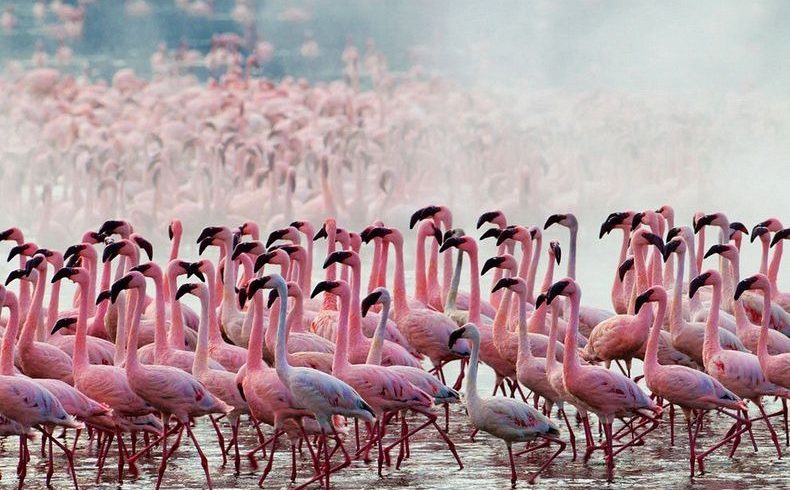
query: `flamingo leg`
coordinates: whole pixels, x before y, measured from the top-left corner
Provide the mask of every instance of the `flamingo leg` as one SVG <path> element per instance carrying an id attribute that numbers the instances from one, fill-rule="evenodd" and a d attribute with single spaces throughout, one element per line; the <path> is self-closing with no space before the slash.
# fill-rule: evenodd
<path id="1" fill-rule="evenodd" d="M 213 415 L 209 415 L 209 419 L 210 419 L 213 427 L 217 436 L 218 444 L 220 446 L 222 458 L 222 464 L 223 468 L 227 463 L 227 460 L 224 449 L 224 437 L 220 428 L 218 425 L 219 418 L 215 419 Z"/>
<path id="2" fill-rule="evenodd" d="M 697 465 L 699 469 L 699 474 L 704 474 L 704 458 L 719 448 L 727 444 L 731 441 L 739 439 L 741 435 L 749 429 L 751 423 L 748 417 L 742 418 L 737 415 L 731 414 L 724 410 L 717 410 L 721 413 L 735 419 L 735 422 L 724 438 L 714 445 L 701 453 L 696 455 Z M 702 421 L 700 420 L 699 424 L 702 425 Z"/>
<path id="3" fill-rule="evenodd" d="M 549 442 L 548 446 L 551 442 L 555 442 L 560 446 L 556 452 L 542 464 L 540 468 L 534 473 L 530 477 L 528 481 L 530 484 L 534 484 L 541 472 L 545 470 L 561 452 L 563 452 L 566 447 L 566 443 L 560 440 L 552 438 L 546 438 L 546 441 Z"/>
<path id="4" fill-rule="evenodd" d="M 603 423 L 606 440 L 605 458 L 607 469 L 607 481 L 612 483 L 614 476 L 614 470 L 615 466 L 614 461 L 614 456 L 612 448 L 612 424 L 609 420 Z"/>
<path id="5" fill-rule="evenodd" d="M 48 438 L 66 455 L 69 472 L 75 489 L 78 490 L 77 478 L 74 467 L 74 462 L 73 455 L 68 448 L 46 431 L 40 427 L 39 430 L 44 436 Z"/>
<path id="6" fill-rule="evenodd" d="M 565 412 L 564 408 L 560 408 L 559 411 L 567 427 L 571 446 L 572 450 L 572 461 L 575 461 L 577 457 L 576 442 L 576 437 L 570 422 Z"/>
<path id="7" fill-rule="evenodd" d="M 514 488 L 517 480 L 517 475 L 515 465 L 514 456 L 512 450 L 512 444 L 509 442 L 507 442 L 508 453 L 511 470 L 511 483 Z"/>
<path id="8" fill-rule="evenodd" d="M 276 451 L 278 440 L 283 431 L 278 429 L 275 432 L 270 440 L 272 441 L 272 446 L 270 450 L 269 455 L 268 461 L 263 473 L 260 478 L 258 482 L 258 487 L 263 487 L 263 483 L 271 470 L 272 469 L 274 454 Z"/>
<path id="9" fill-rule="evenodd" d="M 189 422 L 183 425 L 185 425 L 188 436 L 192 440 L 195 447 L 197 449 L 206 478 L 209 490 L 213 489 L 208 465 L 208 461 L 191 429 Z"/>
<path id="10" fill-rule="evenodd" d="M 776 449 L 778 457 L 781 458 L 782 456 L 781 446 L 779 442 L 778 437 L 770 421 L 770 418 L 765 411 L 765 410 L 761 401 L 758 401 L 756 404 L 762 415 L 761 419 L 762 418 L 765 422 L 770 432 L 772 440 Z"/>

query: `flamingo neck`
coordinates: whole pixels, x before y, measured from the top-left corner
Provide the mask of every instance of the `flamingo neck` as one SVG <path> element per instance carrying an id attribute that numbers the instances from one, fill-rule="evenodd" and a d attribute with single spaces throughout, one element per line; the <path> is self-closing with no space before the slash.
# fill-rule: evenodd
<path id="1" fill-rule="evenodd" d="M 491 285 L 491 292 L 489 296 L 489 301 L 494 307 L 498 309 L 499 304 L 501 300 L 503 293 L 501 290 L 493 291 L 494 286 L 498 283 L 497 282 L 503 277 L 504 269 L 496 268 L 493 275 Z M 506 243 L 501 243 L 497 248 L 497 255 L 500 256 L 506 253 L 507 247 Z"/>
<path id="2" fill-rule="evenodd" d="M 377 237 L 374 241 L 374 247 L 373 258 L 369 275 L 367 289 L 368 294 L 372 292 L 377 286 L 378 273 L 379 263 L 381 259 L 381 239 Z M 419 280 L 419 274 L 416 279 Z"/>
<path id="3" fill-rule="evenodd" d="M 201 314 L 199 322 L 197 344 L 193 360 L 192 371 L 193 375 L 198 376 L 208 370 L 208 343 L 209 317 L 211 308 L 210 304 L 210 300 L 207 293 L 200 296 L 201 304 Z"/>
<path id="4" fill-rule="evenodd" d="M 248 373 L 259 370 L 263 367 L 262 355 L 263 345 L 263 328 L 264 324 L 263 315 L 263 301 L 261 291 L 256 291 L 253 301 L 252 308 L 253 315 L 252 324 L 248 345 L 247 368 Z"/>
<path id="5" fill-rule="evenodd" d="M 658 357 L 658 348 L 659 338 L 666 309 L 666 301 L 662 299 L 658 301 L 657 309 L 650 332 L 650 336 L 648 337 L 644 361 L 644 372 L 648 380 L 652 377 L 659 368 Z M 649 307 L 644 305 L 643 308 Z"/>
<path id="6" fill-rule="evenodd" d="M 131 372 L 142 368 L 139 361 L 137 349 L 140 322 L 144 306 L 145 296 L 145 288 L 138 288 L 133 291 L 136 299 L 132 314 L 132 319 L 129 332 L 126 353 L 126 371 Z"/>
<path id="7" fill-rule="evenodd" d="M 155 359 L 158 363 L 163 359 L 167 352 L 167 334 L 164 293 L 163 283 L 161 275 L 158 275 L 153 278 L 155 289 L 155 332 L 154 330 L 155 337 L 154 341 Z"/>
<path id="8" fill-rule="evenodd" d="M 169 258 L 169 261 L 175 260 L 178 257 L 181 239 L 181 233 L 175 233 L 172 241 L 171 242 L 171 246 Z"/>
<path id="9" fill-rule="evenodd" d="M 7 290 L 5 300 L 8 304 L 9 312 L 9 316 L 2 342 L 2 346 L 0 349 L 0 375 L 7 376 L 12 376 L 14 373 L 14 353 L 16 337 L 19 329 L 20 317 L 19 305 L 17 300 L 13 297 L 13 293 Z"/>
<path id="10" fill-rule="evenodd" d="M 382 309 L 380 313 L 380 318 L 372 340 L 366 361 L 366 364 L 380 365 L 382 361 L 382 354 L 386 327 L 389 315 L 390 305 L 390 301 L 384 301 L 382 304 Z"/>
<path id="11" fill-rule="evenodd" d="M 518 353 L 519 359 L 526 360 L 532 358 L 529 336 L 527 330 L 527 323 L 526 292 L 523 294 L 519 293 L 519 313 L 518 336 L 518 346 L 519 344 Z M 543 303 L 541 307 L 545 313 L 545 307 Z M 533 316 L 538 313 L 536 311 Z"/>
<path id="12" fill-rule="evenodd" d="M 706 324 L 703 345 L 703 359 L 705 365 L 708 359 L 722 350 L 718 333 L 719 312 L 721 301 L 721 284 L 714 284 L 710 306 L 710 310 Z"/>
<path id="13" fill-rule="evenodd" d="M 493 321 L 492 332 L 495 339 L 503 339 L 507 331 L 507 326 L 510 315 L 513 293 L 510 288 L 506 288 L 501 299 L 497 312 Z M 508 271 L 508 277 L 512 277 L 512 273 Z"/>
<path id="14" fill-rule="evenodd" d="M 767 347 L 768 337 L 770 325 L 771 295 L 770 289 L 768 289 L 763 291 L 763 310 L 760 334 L 758 340 L 757 356 L 763 371 L 766 371 L 769 355 Z"/>
<path id="15" fill-rule="evenodd" d="M 80 296 L 78 310 L 78 315 L 74 342 L 73 361 L 73 372 L 76 372 L 89 364 L 87 349 L 87 323 L 89 312 L 89 299 L 87 294 L 83 291 Z M 82 289 L 82 284 L 79 288 Z"/>
<path id="16" fill-rule="evenodd" d="M 408 301 L 406 295 L 405 276 L 403 252 L 403 247 L 402 243 L 394 243 L 396 261 L 395 264 L 395 271 L 393 293 L 395 319 L 397 320 L 402 318 L 409 314 L 409 310 Z"/>
<path id="17" fill-rule="evenodd" d="M 761 240 L 761 256 L 759 272 L 764 275 L 768 276 L 768 259 L 770 247 L 769 240 Z"/>
<path id="18" fill-rule="evenodd" d="M 466 397 L 469 403 L 474 404 L 480 400 L 480 397 L 477 390 L 477 386 L 478 368 L 480 352 L 480 339 L 479 335 L 475 335 L 471 340 L 472 348 L 470 359 L 466 389 Z"/>
<path id="19" fill-rule="evenodd" d="M 570 235 L 569 252 L 569 258 L 567 266 L 567 276 L 575 280 L 576 266 L 577 240 L 578 230 L 577 226 L 572 226 L 569 230 Z"/>
<path id="20" fill-rule="evenodd" d="M 683 309 L 683 299 L 682 301 L 685 254 L 685 252 L 679 252 L 677 256 L 677 269 L 672 294 L 672 302 L 670 308 L 670 319 L 669 326 L 670 332 L 675 333 L 683 324 L 684 320 L 682 311 Z"/>
<path id="21" fill-rule="evenodd" d="M 415 281 L 414 298 L 426 305 L 428 304 L 428 287 L 425 269 L 425 247 L 426 235 L 420 233 L 417 238 L 417 245 L 415 257 Z M 373 289 L 369 287 L 369 293 Z M 374 260 L 374 269 L 376 265 Z"/>
<path id="22" fill-rule="evenodd" d="M 456 308 L 457 298 L 460 285 L 460 281 L 463 264 L 463 253 L 458 253 L 456 260 L 456 264 L 453 273 L 452 281 L 449 289 L 447 293 L 446 300 L 444 306 L 444 312 L 447 313 L 455 310 Z"/>
<path id="23" fill-rule="evenodd" d="M 564 345 L 571 346 L 576 345 L 575 340 L 578 334 L 579 317 L 580 307 L 580 299 L 581 293 L 578 289 L 570 297 L 570 319 L 565 334 Z M 573 348 L 565 349 L 563 360 L 563 376 L 565 380 L 575 379 L 574 377 L 580 368 L 580 364 L 578 356 L 577 349 Z"/>
<path id="24" fill-rule="evenodd" d="M 768 270 L 768 276 L 773 294 L 779 291 L 777 287 L 777 279 L 781 261 L 783 253 L 783 241 L 785 240 L 781 240 L 774 246 L 774 250 Z"/>
<path id="25" fill-rule="evenodd" d="M 533 251 L 528 275 L 526 280 L 527 292 L 526 298 L 527 302 L 534 305 L 535 301 L 534 292 L 534 286 L 542 248 L 542 236 L 538 235 L 535 239 L 534 247 L 531 247 Z"/>
<path id="26" fill-rule="evenodd" d="M 697 277 L 702 268 L 702 264 L 705 251 L 705 229 L 704 227 L 697 233 L 696 246 L 696 250 L 695 254 L 690 255 L 694 260 L 696 269 L 689 272 L 694 276 L 692 277 Z"/>
<path id="27" fill-rule="evenodd" d="M 340 301 L 339 318 L 337 328 L 337 336 L 332 369 L 333 373 L 337 376 L 345 370 L 349 366 L 348 355 L 348 330 L 350 302 L 348 295 L 342 295 Z"/>
<path id="28" fill-rule="evenodd" d="M 556 357 L 556 348 L 559 314 L 559 305 L 550 305 L 552 315 L 549 330 L 547 351 L 546 352 L 546 372 L 551 373 L 557 365 Z M 549 308 L 548 304 L 545 308 Z"/>
<path id="29" fill-rule="evenodd" d="M 356 346 L 364 342 L 362 329 L 361 308 L 361 302 L 360 298 L 361 290 L 361 264 L 351 265 L 352 287 L 350 302 L 349 323 L 349 338 L 351 343 Z"/>
<path id="30" fill-rule="evenodd" d="M 303 297 L 300 293 L 293 295 L 293 306 L 287 318 L 288 328 L 290 332 L 302 332 L 305 330 L 303 321 L 304 315 L 304 301 Z"/>
<path id="31" fill-rule="evenodd" d="M 38 326 L 40 314 L 42 308 L 44 292 L 46 280 L 46 267 L 39 271 L 33 294 L 33 298 L 29 309 L 25 321 L 19 341 L 19 345 L 32 345 Z"/>
<path id="32" fill-rule="evenodd" d="M 175 300 L 174 294 L 172 293 L 175 289 L 177 284 L 177 279 L 175 273 L 168 272 L 166 278 L 167 290 L 171 291 L 167 301 L 169 302 L 171 311 L 171 323 L 168 336 L 168 343 L 173 349 L 183 350 L 185 344 L 185 340 L 182 309 L 180 302 Z M 209 287 L 208 297 L 211 302 L 211 292 Z"/>
<path id="33" fill-rule="evenodd" d="M 386 287 L 388 267 L 388 255 L 390 246 L 389 242 L 382 242 L 381 259 L 378 266 L 378 276 L 377 287 Z"/>
<path id="34" fill-rule="evenodd" d="M 617 305 L 615 303 L 616 298 L 620 298 L 625 303 L 624 292 L 624 285 L 619 276 L 619 265 L 625 261 L 629 247 L 628 238 L 628 233 L 624 228 L 618 260 L 618 261 L 614 270 L 614 276 L 612 288 L 612 293 L 613 305 L 616 309 Z"/>
<path id="35" fill-rule="evenodd" d="M 471 280 L 469 304 L 469 315 L 468 313 L 469 322 L 473 323 L 480 328 L 481 326 L 480 288 L 479 277 L 480 277 L 478 263 L 478 252 L 476 246 L 472 246 L 467 252 L 470 259 L 470 270 Z"/>

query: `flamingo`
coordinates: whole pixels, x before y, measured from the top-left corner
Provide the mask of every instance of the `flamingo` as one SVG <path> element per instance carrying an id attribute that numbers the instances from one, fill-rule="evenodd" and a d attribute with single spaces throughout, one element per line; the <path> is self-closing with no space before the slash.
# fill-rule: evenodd
<path id="1" fill-rule="evenodd" d="M 558 427 L 545 416 L 525 403 L 512 398 L 500 397 L 482 398 L 477 391 L 477 376 L 480 347 L 480 337 L 477 327 L 471 322 L 453 331 L 449 339 L 450 348 L 458 339 L 465 338 L 472 342 L 472 351 L 466 388 L 466 406 L 472 426 L 505 441 L 508 451 L 511 470 L 511 484 L 516 485 L 517 473 L 512 448 L 513 442 L 529 442 L 540 438 L 559 444 L 559 449 L 534 473 L 530 477 L 528 481 L 533 484 L 540 474 L 564 449 L 567 444 L 556 438 L 560 433 Z"/>
<path id="2" fill-rule="evenodd" d="M 127 346 L 125 369 L 129 384 L 135 393 L 162 413 L 164 431 L 162 459 L 159 466 L 156 489 L 160 487 L 170 453 L 166 445 L 168 434 L 177 428 L 180 433 L 185 429 L 198 452 L 205 475 L 208 487 L 212 489 L 211 478 L 207 460 L 190 426 L 190 418 L 211 414 L 226 414 L 232 411 L 231 407 L 213 395 L 193 376 L 177 368 L 157 365 L 144 365 L 139 360 L 136 347 L 139 333 L 140 317 L 144 308 L 145 296 L 145 278 L 140 272 L 131 271 L 113 284 L 111 291 L 112 299 L 116 300 L 122 290 L 133 290 L 135 294 L 135 301 Z M 176 425 L 172 430 L 167 425 L 171 416 L 176 418 Z"/>
<path id="3" fill-rule="evenodd" d="M 689 452 L 690 476 L 694 476 L 695 462 L 702 470 L 704 458 L 714 449 L 737 437 L 741 433 L 733 431 L 710 450 L 697 455 L 696 450 L 696 439 L 702 424 L 703 412 L 725 408 L 743 411 L 747 408 L 740 398 L 711 376 L 698 370 L 678 365 L 661 365 L 658 361 L 658 340 L 666 309 L 667 293 L 660 284 L 643 292 L 636 300 L 637 311 L 650 302 L 656 303 L 657 307 L 647 344 L 644 368 L 646 384 L 652 393 L 672 403 L 680 406 L 686 419 L 689 442 Z"/>
<path id="4" fill-rule="evenodd" d="M 198 342 L 193 361 L 191 373 L 215 396 L 232 407 L 233 409 L 228 415 L 233 433 L 232 438 L 235 450 L 235 467 L 237 474 L 240 469 L 240 458 L 238 444 L 238 433 L 241 414 L 249 413 L 249 407 L 243 396 L 238 390 L 234 374 L 223 369 L 214 369 L 209 366 L 208 349 L 208 333 L 211 314 L 211 308 L 208 288 L 203 284 L 187 284 L 181 285 L 175 296 L 176 302 L 185 295 L 190 294 L 199 298 L 201 302 L 201 313 L 198 334 Z M 224 455 L 224 444 L 219 445 Z"/>
<path id="5" fill-rule="evenodd" d="M 631 380 L 623 375 L 598 366 L 581 364 L 576 349 L 569 349 L 564 358 L 563 367 L 563 380 L 567 390 L 583 408 L 596 414 L 603 423 L 606 441 L 605 454 L 606 452 L 607 480 L 612 482 L 614 474 L 614 452 L 612 446 L 612 422 L 615 417 L 630 416 L 642 416 L 650 418 L 651 413 L 660 414 L 662 410 Z M 568 277 L 553 284 L 547 295 L 547 304 L 551 304 L 552 300 L 560 295 L 568 297 L 570 302 L 569 327 L 566 331 L 565 345 L 571 345 L 578 330 L 581 289 L 573 279 Z M 657 424 L 652 425 L 636 438 L 617 450 L 629 446 L 655 428 Z"/>
<path id="6" fill-rule="evenodd" d="M 608 234 L 615 229 L 620 229 L 623 233 L 617 266 L 625 262 L 630 243 L 630 228 L 634 215 L 634 211 L 628 211 L 611 213 L 607 219 L 601 226 L 599 234 L 599 239 Z M 627 276 L 632 279 L 628 281 L 621 279 L 616 267 L 612 286 L 611 297 L 614 310 L 617 314 L 626 314 L 628 310 L 629 296 L 633 287 L 632 276 Z"/>
<path id="7" fill-rule="evenodd" d="M 710 311 L 705 329 L 705 340 L 703 348 L 703 358 L 705 369 L 708 373 L 741 398 L 750 400 L 758 407 L 769 430 L 778 454 L 781 458 L 781 451 L 776 434 L 764 409 L 761 398 L 766 395 L 774 395 L 786 398 L 790 395 L 790 391 L 767 380 L 760 366 L 758 358 L 751 353 L 736 351 L 724 350 L 718 340 L 716 333 L 718 311 L 721 303 L 722 276 L 718 271 L 708 270 L 692 280 L 689 286 L 689 296 L 692 297 L 701 286 L 712 286 L 713 292 Z"/>
<path id="8" fill-rule="evenodd" d="M 328 489 L 330 474 L 350 465 L 350 458 L 331 421 L 332 415 L 339 415 L 361 419 L 369 424 L 375 422 L 375 411 L 352 387 L 334 376 L 308 368 L 290 366 L 287 359 L 285 338 L 286 320 L 286 309 L 281 307 L 278 321 L 277 342 L 275 353 L 275 368 L 278 376 L 291 392 L 295 400 L 299 400 L 299 405 L 314 415 L 320 427 L 324 459 L 323 472 L 302 485 L 302 488 L 310 483 L 326 478 L 326 487 Z M 272 275 L 257 279 L 249 287 L 274 287 L 281 298 L 287 298 L 287 284 L 280 276 Z M 346 460 L 337 467 L 330 467 L 329 452 L 327 437 L 329 433 L 333 434 L 338 447 L 342 450 Z M 341 348 L 339 345 L 335 352 L 336 359 Z"/>

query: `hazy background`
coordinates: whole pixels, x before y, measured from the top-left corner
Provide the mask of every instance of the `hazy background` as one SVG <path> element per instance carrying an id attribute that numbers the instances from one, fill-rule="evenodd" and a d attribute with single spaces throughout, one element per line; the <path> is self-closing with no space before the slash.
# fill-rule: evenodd
<path id="1" fill-rule="evenodd" d="M 669 202 L 676 207 L 678 223 L 688 224 L 694 210 L 723 211 L 750 226 L 772 215 L 788 221 L 790 170 L 790 96 L 790 3 L 779 1 L 750 2 L 730 1 L 497 1 L 258 1 L 252 28 L 247 29 L 232 16 L 234 2 L 218 0 L 211 18 L 188 16 L 170 1 L 150 1 L 151 14 L 137 17 L 126 15 L 124 1 L 99 1 L 88 3 L 82 37 L 60 40 L 51 14 L 43 21 L 32 18 L 30 1 L 3 1 L 2 6 L 14 6 L 19 23 L 13 31 L 0 33 L 0 63 L 17 60 L 27 67 L 39 41 L 50 56 L 62 41 L 74 49 L 74 58 L 63 70 L 109 79 L 119 67 L 132 67 L 139 75 L 151 76 L 150 56 L 162 42 L 171 51 L 182 43 L 206 53 L 214 33 L 235 32 L 254 42 L 265 40 L 275 47 L 274 57 L 255 73 L 276 79 L 290 75 L 321 82 L 342 77 L 341 53 L 350 36 L 362 54 L 369 39 L 385 55 L 392 71 L 405 71 L 418 64 L 425 73 L 447 78 L 472 93 L 492 98 L 494 109 L 474 108 L 480 119 L 497 130 L 518 126 L 526 141 L 539 148 L 539 166 L 544 172 L 531 177 L 527 193 L 549 197 L 530 201 L 512 218 L 541 225 L 549 213 L 575 211 L 581 220 L 579 277 L 591 282 L 604 273 L 608 284 L 619 239 L 597 240 L 597 229 L 605 215 L 614 210 L 654 208 Z M 426 162 L 447 167 L 447 178 L 413 200 L 414 207 L 441 201 L 453 206 L 458 223 L 471 231 L 476 216 L 517 192 L 511 186 L 473 187 L 490 170 L 454 175 L 454 155 L 434 154 Z M 506 173 L 537 161 L 519 148 L 498 153 L 497 170 Z M 314 59 L 303 58 L 299 50 L 308 35 L 315 37 L 321 53 Z M 758 245 L 744 251 L 744 273 L 754 270 Z M 282 14 L 294 6 L 306 14 L 301 21 L 287 21 Z M 607 305 L 605 288 L 586 296 Z M 551 230 L 546 236 L 567 241 L 565 230 Z M 192 71 L 203 79 L 216 74 L 198 66 Z M 458 192 L 459 186 L 472 184 L 472 191 Z"/>

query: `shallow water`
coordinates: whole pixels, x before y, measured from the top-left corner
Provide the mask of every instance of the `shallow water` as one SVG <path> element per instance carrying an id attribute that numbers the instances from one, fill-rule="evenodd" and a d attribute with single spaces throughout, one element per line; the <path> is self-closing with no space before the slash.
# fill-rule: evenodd
<path id="1" fill-rule="evenodd" d="M 706 490 L 749 486 L 757 488 L 787 488 L 790 484 L 790 469 L 785 459 L 778 460 L 765 427 L 758 424 L 754 429 L 759 451 L 754 453 L 746 437 L 732 459 L 728 459 L 725 450 L 717 451 L 706 460 L 707 474 L 690 479 L 687 474 L 687 441 L 679 414 L 676 423 L 675 446 L 670 446 L 668 424 L 664 424 L 646 438 L 646 445 L 623 452 L 617 459 L 615 482 L 607 488 L 682 488 Z M 418 434 L 411 445 L 411 457 L 404 462 L 400 470 L 385 467 L 383 479 L 376 476 L 376 463 L 357 461 L 334 477 L 332 487 L 347 489 L 378 488 L 382 489 L 406 487 L 424 489 L 472 486 L 482 489 L 507 488 L 510 476 L 505 446 L 500 440 L 479 433 L 474 443 L 469 440 L 470 427 L 462 406 L 455 406 L 452 411 L 449 433 L 466 468 L 460 471 L 446 448 L 430 430 Z M 215 489 L 253 488 L 266 462 L 261 461 L 257 470 L 252 468 L 243 453 L 257 445 L 254 429 L 248 424 L 241 431 L 242 468 L 240 475 L 234 475 L 232 459 L 224 469 L 213 429 L 208 420 L 199 420 L 195 431 L 208 458 Z M 571 461 L 569 446 L 547 470 L 534 488 L 598 488 L 606 486 L 603 459 L 598 451 L 587 464 Z M 195 449 L 184 442 L 168 466 L 162 488 L 199 488 L 204 486 L 204 479 Z M 81 488 L 118 488 L 114 456 L 109 456 L 100 483 L 95 483 L 95 445 L 87 446 L 84 434 L 77 453 L 77 474 Z M 272 470 L 263 488 L 289 488 L 290 458 L 288 445 L 282 441 Z M 137 479 L 125 481 L 123 488 L 136 489 L 151 488 L 155 482 L 159 456 L 142 458 L 138 462 L 140 473 Z M 15 483 L 16 439 L 0 440 L 0 464 L 5 485 Z M 525 457 L 518 458 L 519 488 L 532 488 L 526 482 L 527 477 L 551 454 L 547 448 Z M 705 428 L 700 436 L 701 445 L 708 446 L 729 427 L 727 418 L 719 415 L 708 416 Z M 32 458 L 27 479 L 28 488 L 36 488 L 42 484 L 46 469 L 37 451 L 39 445 L 31 443 Z M 58 459 L 53 484 L 55 488 L 69 488 L 69 480 L 65 473 L 65 459 Z M 298 483 L 310 477 L 309 456 L 305 448 L 305 455 L 299 458 Z M 483 382 L 481 390 L 489 391 L 491 382 Z M 355 444 L 352 437 L 346 440 L 350 449 Z M 577 437 L 582 436 L 581 427 L 576 427 Z"/>

